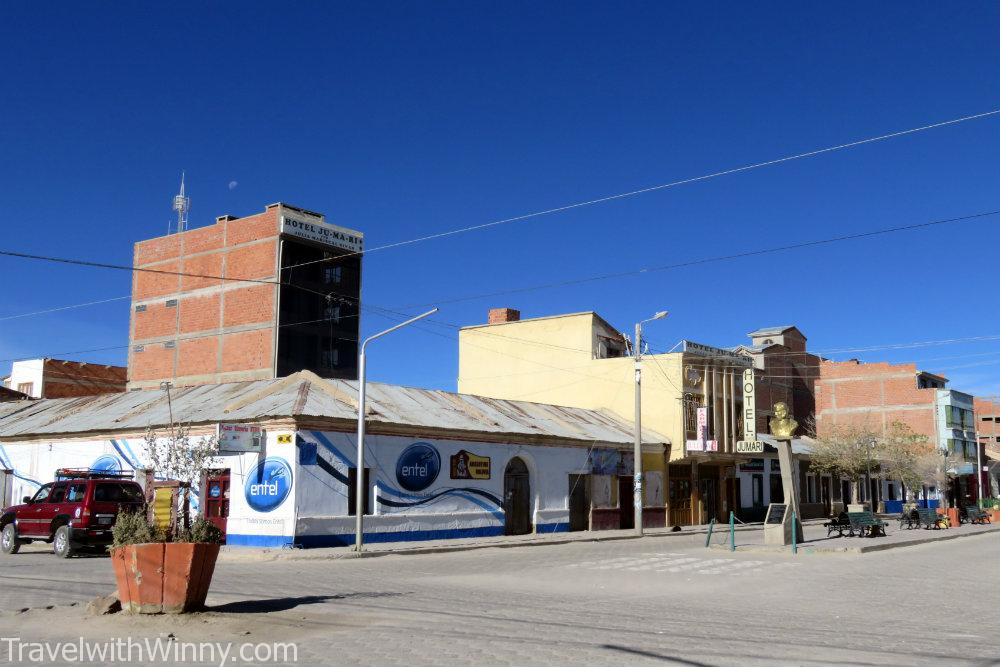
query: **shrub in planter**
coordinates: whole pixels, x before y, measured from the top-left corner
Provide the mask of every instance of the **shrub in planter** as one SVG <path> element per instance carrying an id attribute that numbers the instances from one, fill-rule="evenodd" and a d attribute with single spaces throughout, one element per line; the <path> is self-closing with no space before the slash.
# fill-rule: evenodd
<path id="1" fill-rule="evenodd" d="M 150 524 L 146 514 L 142 513 L 120 514 L 113 528 L 112 560 L 123 610 L 141 613 L 184 613 L 202 608 L 206 599 L 223 535 L 220 530 L 202 517 L 189 526 L 186 513 L 167 530 Z M 151 428 L 145 436 L 146 451 L 152 470 L 163 478 L 180 482 L 183 490 L 183 505 L 187 507 L 187 494 L 218 453 L 217 441 L 214 437 L 190 439 L 188 427 L 172 428 L 170 437 L 159 437 Z"/>
<path id="2" fill-rule="evenodd" d="M 122 610 L 134 613 L 181 613 L 199 610 L 204 607 L 223 535 L 218 528 L 203 518 L 197 519 L 189 530 L 181 529 L 172 534 L 150 524 L 144 512 L 120 513 L 114 527 L 111 554 Z"/>

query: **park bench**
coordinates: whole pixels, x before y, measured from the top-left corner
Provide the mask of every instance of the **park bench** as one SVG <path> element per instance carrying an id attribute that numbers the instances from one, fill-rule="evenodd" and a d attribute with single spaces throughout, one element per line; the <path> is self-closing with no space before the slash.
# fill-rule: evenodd
<path id="1" fill-rule="evenodd" d="M 850 533 L 852 537 L 856 529 L 859 536 L 864 536 L 873 537 L 886 535 L 885 530 L 887 523 L 875 517 L 873 513 L 865 511 L 866 512 L 849 512 L 848 515 L 851 525 L 851 529 Z"/>
<path id="2" fill-rule="evenodd" d="M 837 518 L 823 524 L 827 529 L 829 538 L 835 530 L 841 538 L 845 530 L 851 531 L 852 527 L 846 512 L 841 512 Z"/>
<path id="3" fill-rule="evenodd" d="M 908 529 L 912 529 L 920 525 L 920 520 L 918 511 L 915 508 L 910 510 L 904 510 L 898 518 L 899 526 L 900 531 L 904 526 Z"/>
<path id="4" fill-rule="evenodd" d="M 974 506 L 968 506 L 966 509 L 966 515 L 968 523 L 979 523 L 983 524 L 991 522 L 989 515 L 978 508 Z"/>
<path id="5" fill-rule="evenodd" d="M 918 517 L 919 525 L 923 526 L 926 529 L 939 528 L 939 522 L 941 519 L 936 510 L 932 508 L 921 508 L 916 510 Z"/>

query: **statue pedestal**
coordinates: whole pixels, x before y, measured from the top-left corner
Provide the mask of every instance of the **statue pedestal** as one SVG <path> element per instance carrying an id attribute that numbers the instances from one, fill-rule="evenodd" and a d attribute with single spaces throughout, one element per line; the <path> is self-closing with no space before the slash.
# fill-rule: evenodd
<path id="1" fill-rule="evenodd" d="M 779 439 L 777 445 L 781 470 L 784 499 L 784 503 L 772 503 L 765 518 L 764 532 L 765 544 L 770 545 L 788 545 L 792 543 L 793 529 L 798 543 L 803 542 L 803 535 L 799 505 L 799 495 L 792 463 L 791 439 Z M 793 522 L 793 512 L 795 517 Z"/>

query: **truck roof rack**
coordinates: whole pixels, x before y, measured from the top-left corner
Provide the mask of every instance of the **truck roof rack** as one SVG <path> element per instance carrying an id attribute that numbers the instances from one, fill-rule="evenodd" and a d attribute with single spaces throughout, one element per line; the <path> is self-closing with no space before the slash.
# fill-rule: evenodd
<path id="1" fill-rule="evenodd" d="M 104 470 L 96 470 L 88 468 L 61 468 L 56 470 L 56 480 L 81 479 L 96 479 L 100 478 L 115 479 L 133 479 L 133 472 L 120 472 Z"/>

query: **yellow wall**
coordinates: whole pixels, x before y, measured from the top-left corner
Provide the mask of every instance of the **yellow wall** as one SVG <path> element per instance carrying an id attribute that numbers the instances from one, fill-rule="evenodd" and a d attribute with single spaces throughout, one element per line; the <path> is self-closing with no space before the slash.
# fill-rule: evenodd
<path id="1" fill-rule="evenodd" d="M 631 358 L 593 359 L 597 339 L 594 333 L 605 327 L 592 312 L 462 329 L 459 336 L 459 392 L 493 397 L 596 409 L 607 409 L 630 421 L 634 418 L 634 364 Z M 682 406 L 682 353 L 644 356 L 643 360 L 642 427 L 661 433 L 672 441 L 671 458 L 682 458 L 684 440 Z M 664 471 L 663 456 L 644 454 L 643 461 L 644 469 Z"/>

